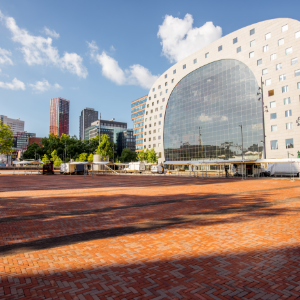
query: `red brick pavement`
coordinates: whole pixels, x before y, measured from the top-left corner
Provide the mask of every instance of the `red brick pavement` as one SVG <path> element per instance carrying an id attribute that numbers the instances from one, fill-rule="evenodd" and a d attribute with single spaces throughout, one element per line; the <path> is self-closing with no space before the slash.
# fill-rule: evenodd
<path id="1" fill-rule="evenodd" d="M 300 181 L 266 179 L 243 181 L 239 180 L 138 176 L 113 176 L 90 178 L 57 175 L 53 176 L 0 176 L 0 299 L 295 299 L 300 298 L 300 256 L 299 237 Z"/>

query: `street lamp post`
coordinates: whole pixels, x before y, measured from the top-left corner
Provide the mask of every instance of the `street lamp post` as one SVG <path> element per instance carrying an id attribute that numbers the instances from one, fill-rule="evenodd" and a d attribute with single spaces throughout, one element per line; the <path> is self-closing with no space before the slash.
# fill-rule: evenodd
<path id="1" fill-rule="evenodd" d="M 263 141 L 264 145 L 263 154 L 263 158 L 266 159 L 266 155 L 265 138 L 265 128 L 264 113 L 264 109 L 263 92 L 263 81 L 261 76 L 261 87 L 260 85 L 259 90 L 261 90 L 261 93 L 258 93 L 258 95 L 261 94 L 261 100 L 262 106 L 261 104 L 262 110 L 262 117 L 263 133 Z M 257 99 L 260 100 L 260 98 Z"/>
<path id="2" fill-rule="evenodd" d="M 101 130 L 101 114 L 100 112 L 99 125 L 99 144 L 100 146 L 100 142 Z"/>
<path id="3" fill-rule="evenodd" d="M 241 130 L 242 144 L 242 180 L 243 178 L 243 164 L 244 160 L 243 151 L 243 134 L 242 125 L 239 125 L 240 128 L 241 126 Z"/>
<path id="4" fill-rule="evenodd" d="M 244 161 L 243 150 L 243 134 L 242 125 L 239 125 L 240 128 L 241 126 L 241 130 L 242 144 L 242 161 Z"/>

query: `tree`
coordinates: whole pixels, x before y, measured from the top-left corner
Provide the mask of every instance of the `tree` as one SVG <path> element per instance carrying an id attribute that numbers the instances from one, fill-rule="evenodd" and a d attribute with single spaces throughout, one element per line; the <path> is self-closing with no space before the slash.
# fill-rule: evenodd
<path id="1" fill-rule="evenodd" d="M 145 153 L 143 149 L 142 151 L 137 152 L 137 160 L 140 161 L 146 161 L 145 157 Z"/>
<path id="2" fill-rule="evenodd" d="M 57 155 L 57 151 L 55 149 L 51 154 L 51 161 L 52 161 L 54 162 L 54 166 L 60 166 L 62 162 L 61 158 Z"/>
<path id="3" fill-rule="evenodd" d="M 135 151 L 131 151 L 130 149 L 125 148 L 125 150 L 124 148 L 120 157 L 121 162 L 127 162 L 136 161 L 136 153 Z"/>
<path id="4" fill-rule="evenodd" d="M 29 145 L 27 149 L 23 154 L 22 159 L 37 159 L 43 155 L 43 151 L 37 143 L 32 143 L 34 144 Z"/>
<path id="5" fill-rule="evenodd" d="M 11 126 L 9 125 L 5 125 L 0 119 L 0 154 L 4 154 L 8 155 L 11 154 L 14 148 L 13 139 L 13 132 L 10 130 Z"/>
<path id="6" fill-rule="evenodd" d="M 155 163 L 157 162 L 157 158 L 155 150 L 152 148 L 148 153 L 147 158 L 147 162 L 150 163 Z"/>
<path id="7" fill-rule="evenodd" d="M 87 161 L 87 158 L 88 154 L 86 153 L 81 153 L 79 156 L 78 160 L 81 162 L 83 162 Z"/>
<path id="8" fill-rule="evenodd" d="M 41 160 L 44 164 L 45 164 L 49 163 L 50 159 L 49 158 L 46 153 L 45 155 L 44 153 L 44 155 Z"/>
<path id="9" fill-rule="evenodd" d="M 100 144 L 97 149 L 96 152 L 96 154 L 98 154 L 102 157 L 110 156 L 108 157 L 111 158 L 113 157 L 112 143 L 110 142 L 110 138 L 107 134 L 103 134 L 102 136 L 101 134 L 101 139 Z"/>
<path id="10" fill-rule="evenodd" d="M 87 159 L 88 161 L 93 162 L 93 153 L 90 153 L 90 154 Z"/>

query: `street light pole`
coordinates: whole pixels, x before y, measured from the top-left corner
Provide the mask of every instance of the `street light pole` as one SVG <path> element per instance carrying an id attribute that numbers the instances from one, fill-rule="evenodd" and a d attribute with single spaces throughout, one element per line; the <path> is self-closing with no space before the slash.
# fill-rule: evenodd
<path id="1" fill-rule="evenodd" d="M 241 127 L 241 131 L 242 143 L 242 180 L 243 178 L 243 164 L 244 160 L 243 151 L 243 136 L 242 125 L 238 125 Z"/>
<path id="2" fill-rule="evenodd" d="M 99 125 L 99 144 L 100 146 L 100 142 L 101 130 L 101 113 L 100 111 Z"/>
<path id="3" fill-rule="evenodd" d="M 262 117 L 263 133 L 263 141 L 264 145 L 263 154 L 264 159 L 266 159 L 266 155 L 265 138 L 265 127 L 264 112 L 264 108 L 263 91 L 263 81 L 261 76 L 261 88 L 260 86 L 261 91 L 261 95 L 262 109 Z"/>
<path id="4" fill-rule="evenodd" d="M 242 161 L 244 161 L 243 150 L 243 134 L 242 125 L 239 125 L 240 128 L 241 126 L 241 130 L 242 144 Z"/>
<path id="5" fill-rule="evenodd" d="M 65 142 L 65 154 L 64 158 L 65 158 L 64 162 L 66 163 L 66 139 Z"/>

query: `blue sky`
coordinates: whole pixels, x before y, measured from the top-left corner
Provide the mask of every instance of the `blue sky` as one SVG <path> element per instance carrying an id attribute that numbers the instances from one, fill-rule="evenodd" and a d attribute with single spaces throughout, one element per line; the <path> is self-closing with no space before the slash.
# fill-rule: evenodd
<path id="1" fill-rule="evenodd" d="M 177 61 L 213 41 L 229 33 L 251 24 L 268 19 L 283 17 L 299 19 L 300 1 L 176 1 L 112 1 L 87 1 L 65 0 L 61 1 L 19 0 L 10 1 L 0 0 L 0 114 L 25 121 L 25 131 L 34 132 L 41 137 L 47 136 L 49 132 L 49 112 L 50 98 L 59 96 L 71 100 L 70 123 L 70 135 L 78 135 L 78 121 L 81 110 L 85 107 L 91 107 L 101 111 L 103 119 L 114 119 L 128 123 L 128 127 L 132 127 L 130 116 L 130 102 L 147 94 L 151 85 L 157 77 Z"/>

